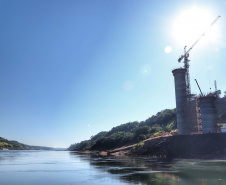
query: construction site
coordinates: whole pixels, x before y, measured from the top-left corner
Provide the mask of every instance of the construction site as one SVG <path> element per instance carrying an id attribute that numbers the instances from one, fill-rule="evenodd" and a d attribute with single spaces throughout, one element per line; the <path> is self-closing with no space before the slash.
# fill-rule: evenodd
<path id="1" fill-rule="evenodd" d="M 202 34 L 190 48 L 187 51 L 185 45 L 184 50 L 184 54 L 178 59 L 178 63 L 183 61 L 184 66 L 172 70 L 172 72 L 174 77 L 175 89 L 177 129 L 177 135 L 172 135 L 160 136 L 156 138 L 149 139 L 144 142 L 144 146 L 131 152 L 133 156 L 144 155 L 155 157 L 174 158 L 186 158 L 219 159 L 225 159 L 226 153 L 226 148 L 225 144 L 226 140 L 225 125 L 218 131 L 217 109 L 218 101 L 220 98 L 221 91 L 217 89 L 217 84 L 214 80 L 215 89 L 213 92 L 207 93 L 203 93 L 196 79 L 195 80 L 200 93 L 201 94 L 192 94 L 191 90 L 189 68 L 189 53 L 200 40 L 204 37 L 208 30 Z M 217 22 L 220 17 L 219 15 L 209 27 L 209 29 Z"/>
<path id="2" fill-rule="evenodd" d="M 184 66 L 173 70 L 172 71 L 174 77 L 175 87 L 176 105 L 177 125 L 178 133 L 179 135 L 188 134 L 198 134 L 217 133 L 217 126 L 216 105 L 217 99 L 220 95 L 221 91 L 217 89 L 217 84 L 215 80 L 215 91 L 204 95 L 199 85 L 197 80 L 195 79 L 197 85 L 200 91 L 200 95 L 192 94 L 191 91 L 190 79 L 189 68 L 189 53 L 200 40 L 204 37 L 207 32 L 204 32 L 198 39 L 186 52 L 186 45 L 184 48 L 184 53 L 178 60 L 180 63 L 183 59 Z M 220 17 L 219 15 L 213 22 L 210 26 L 209 29 L 217 22 Z"/>
<path id="3" fill-rule="evenodd" d="M 176 116 L 174 121 L 169 124 L 175 123 L 175 127 L 166 132 L 165 131 L 156 136 L 153 135 L 145 139 L 146 136 L 140 139 L 141 143 L 133 143 L 129 146 L 121 145 L 123 147 L 117 147 L 112 141 L 110 145 L 108 140 L 102 139 L 96 141 L 92 149 L 95 156 L 103 155 L 110 156 L 110 155 L 117 156 L 124 155 L 141 156 L 146 155 L 152 157 L 175 158 L 187 158 L 220 159 L 225 159 L 226 155 L 226 115 L 225 111 L 226 107 L 226 91 L 224 98 L 220 98 L 221 91 L 217 89 L 217 84 L 215 79 L 214 83 L 215 87 L 214 91 L 207 93 L 203 93 L 198 83 L 198 79 L 195 79 L 196 84 L 200 92 L 199 94 L 195 94 L 191 93 L 190 77 L 189 70 L 189 53 L 202 38 L 206 35 L 208 31 L 218 20 L 220 17 L 219 15 L 210 25 L 208 30 L 202 34 L 188 50 L 186 46 L 184 48 L 184 54 L 178 59 L 178 63 L 183 62 L 184 66 L 172 70 L 174 78 L 176 106 Z M 148 124 L 143 124 L 139 129 L 143 128 L 146 131 L 141 133 L 148 133 L 148 126 L 157 124 L 158 123 L 153 121 Z M 219 114 L 220 110 L 218 104 L 221 104 L 221 109 L 225 113 Z M 218 124 L 220 120 L 223 124 Z M 221 126 L 221 131 L 219 130 L 219 126 Z M 118 129 L 117 133 L 121 132 Z"/>

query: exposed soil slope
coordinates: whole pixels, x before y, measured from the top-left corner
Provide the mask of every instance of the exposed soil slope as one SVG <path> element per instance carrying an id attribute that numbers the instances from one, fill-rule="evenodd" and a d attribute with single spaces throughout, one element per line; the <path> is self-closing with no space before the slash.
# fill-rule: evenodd
<path id="1" fill-rule="evenodd" d="M 131 150 L 130 154 L 135 155 L 146 155 L 156 157 L 179 158 L 196 158 L 213 159 L 226 158 L 226 133 L 217 133 L 215 134 L 206 134 L 184 135 L 177 135 L 169 137 L 162 137 L 146 141 L 143 146 L 134 150 Z"/>

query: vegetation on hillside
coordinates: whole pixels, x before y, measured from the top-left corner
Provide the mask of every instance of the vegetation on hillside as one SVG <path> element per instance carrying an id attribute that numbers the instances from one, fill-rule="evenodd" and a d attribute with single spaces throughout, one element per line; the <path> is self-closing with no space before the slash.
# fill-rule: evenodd
<path id="1" fill-rule="evenodd" d="M 217 112 L 218 112 L 217 116 L 218 122 L 222 123 L 226 123 L 226 93 L 224 97 L 217 100 Z"/>
<path id="2" fill-rule="evenodd" d="M 17 142 L 18 141 L 11 141 L 4 138 L 0 137 L 0 149 L 6 148 L 4 149 L 19 150 L 51 150 L 54 148 L 39 146 L 32 146 Z"/>
<path id="3" fill-rule="evenodd" d="M 176 128 L 176 109 L 167 109 L 160 112 L 144 121 L 138 122 L 131 122 L 114 127 L 108 132 L 101 132 L 94 136 L 93 136 L 88 140 L 83 141 L 79 143 L 72 144 L 67 150 L 105 150 L 112 149 L 127 145 L 134 144 L 149 138 L 158 136 L 165 132 L 170 132 L 174 133 Z M 226 123 L 226 95 L 222 98 L 217 99 L 217 113 L 218 123 Z"/>
<path id="4" fill-rule="evenodd" d="M 113 127 L 110 131 L 106 132 L 101 132 L 94 136 L 93 136 L 88 140 L 83 141 L 79 143 L 72 144 L 68 149 L 71 150 L 105 150 L 112 149 L 131 144 L 137 143 L 145 139 L 158 136 L 165 132 L 169 132 L 172 130 L 176 129 L 176 110 L 174 109 L 167 109 L 160 112 L 144 121 L 138 122 L 131 122 L 120 125 L 116 127 Z"/>

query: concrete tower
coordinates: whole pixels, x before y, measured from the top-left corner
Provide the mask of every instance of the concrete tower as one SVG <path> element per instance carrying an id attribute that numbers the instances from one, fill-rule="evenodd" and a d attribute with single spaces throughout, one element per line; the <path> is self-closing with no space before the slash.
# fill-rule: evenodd
<path id="1" fill-rule="evenodd" d="M 182 68 L 177 68 L 179 69 L 174 69 L 172 72 L 174 76 L 175 87 L 176 105 L 177 123 L 178 134 L 183 134 L 187 133 L 187 131 L 186 127 L 188 124 L 187 119 L 188 121 L 186 112 L 187 110 L 187 99 L 186 88 L 186 84 L 185 77 L 186 69 Z"/>
<path id="2" fill-rule="evenodd" d="M 209 95 L 207 96 L 199 97 L 198 100 L 199 100 L 199 104 L 201 112 L 202 126 L 202 132 L 205 133 L 216 133 L 217 131 L 217 124 L 216 109 L 215 105 L 216 97 L 213 95 Z"/>
<path id="3" fill-rule="evenodd" d="M 175 86 L 176 103 L 177 123 L 178 134 L 186 134 L 196 132 L 198 132 L 197 118 L 196 109 L 196 99 L 194 95 L 188 93 L 186 86 L 187 86 L 186 81 L 186 69 L 184 68 L 177 68 L 179 69 L 174 69 L 172 72 L 174 76 Z"/>

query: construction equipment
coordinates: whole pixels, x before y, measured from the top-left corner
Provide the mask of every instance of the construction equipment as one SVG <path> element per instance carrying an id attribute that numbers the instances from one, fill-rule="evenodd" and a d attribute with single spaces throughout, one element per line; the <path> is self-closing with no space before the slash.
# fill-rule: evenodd
<path id="1" fill-rule="evenodd" d="M 217 83 L 215 79 L 214 83 L 215 87 L 215 92 L 217 92 Z"/>
<path id="2" fill-rule="evenodd" d="M 186 87 L 187 95 L 191 93 L 190 84 L 189 68 L 189 62 L 190 60 L 188 59 L 189 55 L 189 53 L 193 48 L 200 40 L 203 36 L 204 37 L 209 30 L 217 21 L 221 16 L 218 16 L 211 24 L 207 30 L 200 36 L 190 48 L 186 51 L 186 48 L 187 46 L 184 47 L 184 55 L 181 56 L 178 60 L 178 62 L 182 62 L 180 61 L 184 59 L 184 67 L 186 70 L 185 79 L 186 77 Z"/>
<path id="3" fill-rule="evenodd" d="M 199 89 L 202 96 L 203 96 L 203 94 L 199 85 L 196 79 L 195 80 L 197 85 Z"/>
<path id="4" fill-rule="evenodd" d="M 221 90 L 217 90 L 217 83 L 215 79 L 214 83 L 215 87 L 215 93 L 216 97 L 218 97 L 219 99 L 221 92 Z"/>

